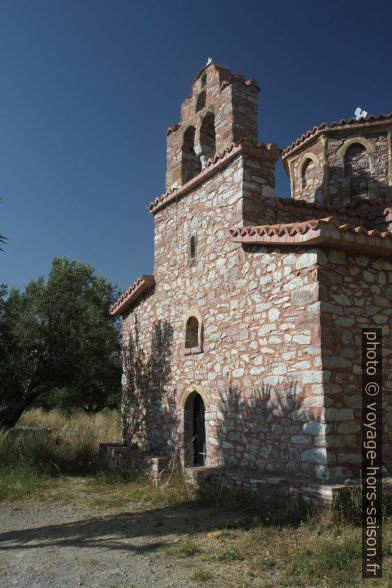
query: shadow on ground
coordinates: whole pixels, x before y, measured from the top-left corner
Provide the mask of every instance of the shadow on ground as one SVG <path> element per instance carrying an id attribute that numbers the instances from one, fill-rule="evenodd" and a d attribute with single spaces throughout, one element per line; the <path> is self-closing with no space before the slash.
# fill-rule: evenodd
<path id="1" fill-rule="evenodd" d="M 186 506 L 180 507 L 167 507 L 160 509 L 144 511 L 139 513 L 129 512 L 106 516 L 88 518 L 65 523 L 27 527 L 23 529 L 0 533 L 0 551 L 74 546 L 80 548 L 86 548 L 97 547 L 114 550 L 127 550 L 142 553 L 152 552 L 159 548 L 173 543 L 173 536 L 192 534 L 214 530 L 236 523 L 235 513 L 221 512 L 215 512 L 205 509 L 193 509 Z M 133 539 L 142 539 L 148 537 L 149 542 L 136 544 L 129 542 Z"/>

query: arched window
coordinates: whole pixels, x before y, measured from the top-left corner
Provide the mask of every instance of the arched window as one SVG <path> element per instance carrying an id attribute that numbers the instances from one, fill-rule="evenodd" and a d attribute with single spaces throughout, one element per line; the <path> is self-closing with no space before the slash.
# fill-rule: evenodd
<path id="1" fill-rule="evenodd" d="M 201 85 L 203 88 L 206 84 L 207 80 L 207 75 L 206 73 L 204 74 L 203 75 L 201 79 Z"/>
<path id="2" fill-rule="evenodd" d="M 199 323 L 198 319 L 194 316 L 190 316 L 186 323 L 185 346 L 186 349 L 199 348 L 200 346 L 200 332 Z"/>
<path id="3" fill-rule="evenodd" d="M 354 195 L 367 192 L 368 188 L 369 174 L 369 164 L 368 153 L 366 147 L 359 143 L 354 143 L 346 150 L 344 161 L 344 165 L 345 177 L 350 178 L 350 191 L 351 195 Z"/>
<path id="4" fill-rule="evenodd" d="M 201 163 L 199 158 L 196 154 L 194 149 L 195 135 L 195 127 L 189 126 L 184 133 L 183 139 L 182 152 L 182 183 L 185 183 L 198 174 L 201 170 Z"/>
<path id="5" fill-rule="evenodd" d="M 207 112 L 203 119 L 200 130 L 200 143 L 202 156 L 206 157 L 207 159 L 213 157 L 215 154 L 216 147 L 215 128 L 215 118 L 213 112 Z"/>
<path id="6" fill-rule="evenodd" d="M 201 110 L 205 107 L 206 101 L 206 94 L 205 90 L 202 90 L 198 96 L 196 104 L 196 112 L 200 111 Z"/>
<path id="7" fill-rule="evenodd" d="M 313 185 L 315 178 L 316 180 L 318 170 L 316 164 L 314 160 L 308 157 L 305 162 L 302 169 L 302 187 L 305 188 Z"/>

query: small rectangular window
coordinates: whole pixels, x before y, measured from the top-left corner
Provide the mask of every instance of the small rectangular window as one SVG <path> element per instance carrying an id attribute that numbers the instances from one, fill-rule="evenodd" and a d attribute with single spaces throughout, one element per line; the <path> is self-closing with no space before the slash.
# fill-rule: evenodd
<path id="1" fill-rule="evenodd" d="M 190 239 L 190 259 L 192 260 L 196 258 L 196 237 L 194 234 Z"/>

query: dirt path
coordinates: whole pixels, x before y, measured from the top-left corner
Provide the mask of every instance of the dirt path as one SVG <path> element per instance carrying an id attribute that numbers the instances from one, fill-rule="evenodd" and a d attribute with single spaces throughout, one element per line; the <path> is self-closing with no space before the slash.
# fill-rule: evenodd
<path id="1" fill-rule="evenodd" d="M 186 506 L 161 508 L 151 511 L 139 511 L 130 505 L 115 507 L 92 507 L 82 501 L 55 500 L 51 501 L 32 501 L 1 503 L 0 508 L 0 587 L 72 587 L 76 586 L 97 587 L 135 587 L 151 585 L 166 587 L 190 587 L 200 585 L 192 578 L 195 571 L 191 564 L 182 562 L 167 553 L 169 549 L 193 534 L 214 529 L 224 521 L 224 515 L 193 509 Z M 214 572 L 222 581 L 224 586 L 244 584 L 231 581 L 218 564 Z"/>

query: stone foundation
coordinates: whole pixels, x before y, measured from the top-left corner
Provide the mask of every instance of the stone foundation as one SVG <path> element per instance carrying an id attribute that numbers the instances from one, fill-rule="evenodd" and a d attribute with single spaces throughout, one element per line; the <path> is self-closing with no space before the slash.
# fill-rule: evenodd
<path id="1" fill-rule="evenodd" d="M 144 471 L 149 463 L 150 457 L 148 453 L 137 448 L 126 446 L 120 443 L 104 443 L 99 445 L 99 456 L 111 463 L 115 466 L 127 470 Z"/>
<path id="2" fill-rule="evenodd" d="M 347 480 L 344 484 L 337 482 L 319 482 L 296 477 L 278 476 L 255 470 L 222 466 L 206 467 L 185 467 L 183 470 L 186 482 L 192 487 L 194 491 L 206 489 L 212 493 L 218 494 L 225 490 L 235 492 L 248 493 L 262 500 L 269 500 L 294 496 L 301 496 L 304 500 L 321 506 L 332 507 L 338 504 L 343 510 L 348 508 L 352 497 L 357 497 L 361 500 L 361 480 Z M 136 470 L 143 470 L 148 473 L 156 485 L 169 478 L 173 459 L 169 456 L 152 457 L 139 450 L 117 444 L 100 444 L 100 455 L 109 459 L 116 465 L 122 468 Z M 383 493 L 384 501 L 390 511 L 392 507 L 392 477 L 383 478 Z"/>
<path id="3" fill-rule="evenodd" d="M 171 464 L 174 460 L 169 456 L 153 457 L 147 452 L 134 447 L 125 446 L 120 443 L 115 443 L 111 444 L 106 443 L 100 444 L 99 451 L 99 456 L 103 459 L 125 471 L 144 472 L 149 472 L 151 478 L 157 485 L 163 480 L 167 479 L 172 471 Z"/>
<path id="4" fill-rule="evenodd" d="M 223 488 L 232 491 L 245 492 L 260 498 L 268 500 L 298 495 L 306 501 L 329 507 L 339 504 L 348 506 L 348 496 L 357 496 L 361 500 L 361 480 L 349 480 L 344 484 L 336 482 L 321 483 L 292 477 L 285 477 L 270 475 L 252 470 L 221 467 L 202 467 L 200 468 L 185 468 L 185 475 L 188 482 L 195 488 L 210 488 L 212 492 L 221 492 Z M 390 509 L 392 505 L 392 478 L 385 478 L 383 482 L 383 496 Z"/>

